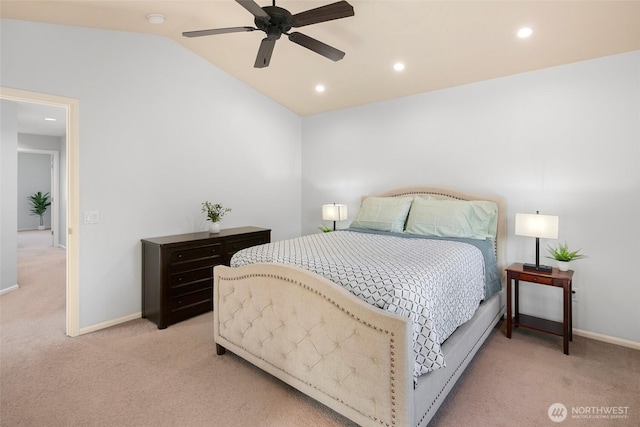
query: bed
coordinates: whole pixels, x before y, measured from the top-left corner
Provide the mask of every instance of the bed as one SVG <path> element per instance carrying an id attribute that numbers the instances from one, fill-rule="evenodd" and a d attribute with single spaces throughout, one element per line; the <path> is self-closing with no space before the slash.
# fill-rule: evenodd
<path id="1" fill-rule="evenodd" d="M 299 239 L 245 250 L 234 255 L 232 267 L 216 266 L 214 270 L 214 338 L 219 356 L 228 350 L 357 423 L 364 426 L 426 426 L 475 354 L 504 313 L 504 273 L 505 208 L 501 198 L 480 196 L 434 187 L 409 187 L 363 198 L 360 209 L 349 230 L 330 233 L 325 236 L 304 236 Z M 417 248 L 434 246 L 437 259 L 450 252 L 469 258 L 437 264 L 447 266 L 445 270 L 424 270 L 427 277 L 445 276 L 456 283 L 415 288 L 418 295 L 459 286 L 464 290 L 442 291 L 457 295 L 468 293 L 469 303 L 454 302 L 453 306 L 472 305 L 473 309 L 465 314 L 451 314 L 459 324 L 441 326 L 438 314 L 453 311 L 448 304 L 441 309 L 427 298 L 423 306 L 396 278 L 372 279 L 351 267 L 361 262 L 348 257 L 355 251 L 335 249 L 341 256 L 318 265 L 315 252 L 332 252 L 333 245 L 326 251 L 308 240 L 329 241 L 341 247 L 368 241 L 372 245 L 354 252 L 372 254 L 376 265 L 383 264 L 375 248 L 380 245 L 389 254 L 409 248 L 407 254 L 385 263 L 391 268 L 411 269 L 410 282 L 422 274 L 422 266 L 404 265 L 401 258 L 423 258 Z M 347 276 L 384 284 L 365 295 L 340 282 Z M 497 276 L 498 288 L 488 292 L 489 270 Z M 487 250 L 479 248 L 488 241 L 495 265 L 489 268 Z M 408 301 L 398 304 L 398 294 L 409 294 Z M 456 273 L 452 265 L 469 264 Z M 369 293 L 379 295 L 370 302 Z M 481 271 L 475 264 L 480 256 Z"/>

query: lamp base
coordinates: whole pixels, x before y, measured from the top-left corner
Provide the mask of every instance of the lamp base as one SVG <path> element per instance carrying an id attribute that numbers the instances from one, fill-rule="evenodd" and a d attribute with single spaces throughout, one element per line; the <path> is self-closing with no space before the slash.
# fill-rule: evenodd
<path id="1" fill-rule="evenodd" d="M 544 265 L 528 264 L 523 264 L 523 270 L 540 272 L 543 273 L 552 273 L 552 268 L 553 267 Z"/>

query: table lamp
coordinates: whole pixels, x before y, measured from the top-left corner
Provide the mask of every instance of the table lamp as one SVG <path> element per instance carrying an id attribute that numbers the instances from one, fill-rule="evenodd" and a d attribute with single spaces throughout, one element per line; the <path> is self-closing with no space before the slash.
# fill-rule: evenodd
<path id="1" fill-rule="evenodd" d="M 347 219 L 347 206 L 343 204 L 327 204 L 322 206 L 322 216 L 323 220 L 333 221 L 333 230 L 336 231 L 336 221 L 341 221 Z"/>
<path id="2" fill-rule="evenodd" d="M 527 214 L 517 213 L 515 219 L 515 234 L 521 236 L 536 237 L 536 264 L 523 264 L 524 270 L 552 273 L 552 267 L 544 265 L 540 265 L 539 238 L 554 239 L 558 239 L 558 216 L 541 215 L 537 211 L 536 214 Z"/>

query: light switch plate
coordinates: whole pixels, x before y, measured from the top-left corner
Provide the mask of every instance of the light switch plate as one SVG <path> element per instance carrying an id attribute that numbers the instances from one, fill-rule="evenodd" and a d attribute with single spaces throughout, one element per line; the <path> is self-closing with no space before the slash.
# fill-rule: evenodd
<path id="1" fill-rule="evenodd" d="M 87 224 L 97 224 L 99 221 L 99 216 L 98 211 L 85 211 L 84 214 L 84 223 Z"/>

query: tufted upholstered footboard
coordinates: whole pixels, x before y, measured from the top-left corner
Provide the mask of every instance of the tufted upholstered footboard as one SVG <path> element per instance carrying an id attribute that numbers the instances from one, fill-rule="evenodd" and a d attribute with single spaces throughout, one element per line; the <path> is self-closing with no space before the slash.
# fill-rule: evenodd
<path id="1" fill-rule="evenodd" d="M 267 372 L 363 426 L 403 426 L 414 425 L 412 330 L 410 320 L 381 310 L 362 301 L 338 285 L 314 273 L 295 267 L 276 264 L 256 264 L 237 268 L 216 266 L 214 270 L 214 335 L 216 344 L 225 348 Z"/>

